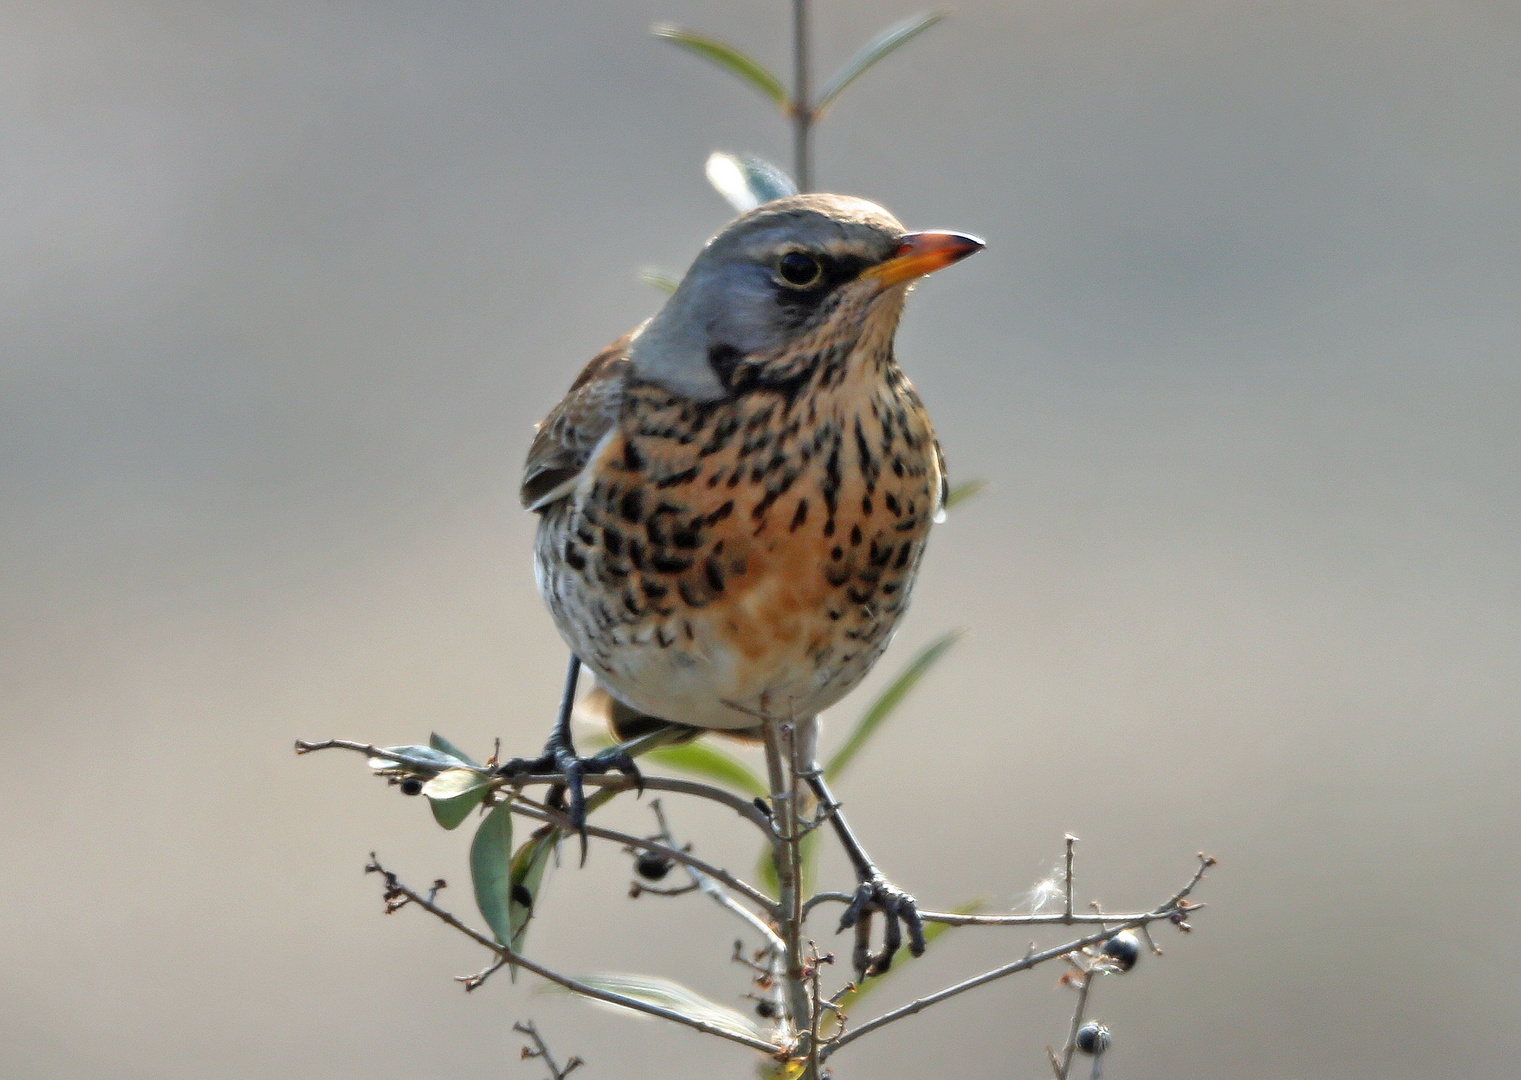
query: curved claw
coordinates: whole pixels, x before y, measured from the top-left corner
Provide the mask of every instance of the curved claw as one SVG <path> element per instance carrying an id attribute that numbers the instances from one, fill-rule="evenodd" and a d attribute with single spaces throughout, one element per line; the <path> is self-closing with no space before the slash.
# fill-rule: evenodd
<path id="1" fill-rule="evenodd" d="M 839 931 L 855 925 L 857 930 L 853 961 L 859 977 L 880 975 L 888 971 L 894 958 L 902 943 L 902 925 L 907 924 L 909 939 L 909 951 L 915 957 L 922 955 L 926 946 L 922 921 L 913 897 L 892 885 L 878 874 L 860 882 L 852 900 L 841 919 Z M 880 912 L 885 919 L 882 950 L 875 957 L 870 954 L 870 922 L 874 912 Z"/>
<path id="2" fill-rule="evenodd" d="M 585 863 L 588 847 L 586 824 L 586 803 L 583 780 L 584 775 L 601 775 L 615 770 L 631 778 L 641 796 L 644 789 L 643 777 L 630 755 L 620 747 L 609 748 L 589 758 L 579 756 L 572 746 L 563 744 L 552 736 L 542 755 L 536 759 L 515 758 L 500 766 L 497 771 L 499 775 L 512 776 L 556 772 L 563 774 L 565 781 L 552 785 L 546 797 L 547 805 L 564 813 L 579 836 L 581 849 L 581 865 Z"/>

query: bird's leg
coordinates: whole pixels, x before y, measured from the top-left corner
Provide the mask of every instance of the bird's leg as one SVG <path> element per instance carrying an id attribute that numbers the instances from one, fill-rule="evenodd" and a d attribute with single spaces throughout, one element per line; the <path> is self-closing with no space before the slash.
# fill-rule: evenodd
<path id="1" fill-rule="evenodd" d="M 583 776 L 602 774 L 615 769 L 632 778 L 642 794 L 642 775 L 622 745 L 613 746 L 589 758 L 579 757 L 573 744 L 570 725 L 580 667 L 579 657 L 571 654 L 561 705 L 555 726 L 540 757 L 536 759 L 514 758 L 497 769 L 500 774 L 511 776 L 552 772 L 563 773 L 564 781 L 553 785 L 546 800 L 551 806 L 564 811 L 579 834 L 581 843 L 581 861 L 584 866 L 587 850 L 586 815 Z"/>
<path id="2" fill-rule="evenodd" d="M 902 941 L 902 925 L 907 925 L 910 953 L 917 957 L 925 951 L 923 924 L 913 897 L 890 883 L 871 860 L 851 830 L 820 772 L 812 770 L 806 779 L 829 818 L 856 872 L 858 883 L 857 889 L 840 922 L 840 931 L 856 925 L 858 931 L 852 960 L 859 977 L 878 975 L 887 972 Z M 883 949 L 875 957 L 870 954 L 870 920 L 873 912 L 880 912 L 884 919 Z"/>
<path id="3" fill-rule="evenodd" d="M 799 724 L 798 772 L 814 792 L 837 834 L 856 872 L 858 883 L 856 891 L 840 922 L 840 930 L 855 926 L 857 931 L 852 961 L 859 977 L 882 974 L 887 971 L 902 942 L 902 925 L 907 924 L 910 954 L 920 956 L 925 948 L 923 926 L 914 898 L 889 882 L 871 860 L 847 823 L 816 762 L 813 746 L 817 733 L 817 720 L 810 724 Z M 884 920 L 883 949 L 874 957 L 870 951 L 870 923 L 873 912 L 880 912 Z"/>

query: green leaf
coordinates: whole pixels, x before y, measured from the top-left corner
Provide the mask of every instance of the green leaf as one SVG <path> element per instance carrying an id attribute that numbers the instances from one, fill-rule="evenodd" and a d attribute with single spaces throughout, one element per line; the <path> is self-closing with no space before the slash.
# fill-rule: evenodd
<path id="1" fill-rule="evenodd" d="M 777 166 L 756 155 L 745 153 L 738 154 L 716 151 L 708 157 L 705 167 L 705 173 L 711 185 L 740 213 L 745 213 L 767 202 L 798 194 L 797 186 L 790 176 Z"/>
<path id="2" fill-rule="evenodd" d="M 468 762 L 448 753 L 441 752 L 431 747 L 416 745 L 406 745 L 383 748 L 389 753 L 397 755 L 404 760 L 398 761 L 388 758 L 374 757 L 367 760 L 369 767 L 379 772 L 396 771 L 413 772 L 430 776 L 447 769 L 468 766 Z"/>
<path id="3" fill-rule="evenodd" d="M 429 746 L 433 749 L 452 756 L 467 764 L 481 769 L 480 764 L 458 749 L 449 740 L 435 732 L 430 734 Z"/>
<path id="4" fill-rule="evenodd" d="M 473 769 L 463 768 L 450 768 L 438 774 L 423 786 L 422 794 L 428 797 L 433 814 L 438 824 L 447 830 L 452 830 L 462 823 L 482 801 L 495 782 L 492 776 Z"/>
<path id="5" fill-rule="evenodd" d="M 943 509 L 948 512 L 961 503 L 977 496 L 987 487 L 987 481 L 980 479 L 973 479 L 951 487 L 948 493 Z"/>
<path id="6" fill-rule="evenodd" d="M 745 1015 L 715 1003 L 679 984 L 654 976 L 608 973 L 576 976 L 578 981 L 599 990 L 614 993 L 681 1014 L 694 1020 L 703 1021 L 734 1034 L 757 1038 L 764 1038 L 762 1030 Z"/>
<path id="7" fill-rule="evenodd" d="M 512 830 L 512 820 L 507 801 L 496 805 L 483 819 L 472 841 L 469 860 L 475 897 L 480 912 L 499 943 L 509 945 L 512 938 L 511 898 Z"/>
<path id="8" fill-rule="evenodd" d="M 673 293 L 679 283 L 679 279 L 663 271 L 652 268 L 643 268 L 638 273 L 639 280 L 658 289 L 668 295 Z"/>
<path id="9" fill-rule="evenodd" d="M 785 113 L 789 106 L 787 91 L 779 79 L 758 62 L 728 43 L 673 26 L 657 25 L 651 29 L 654 36 L 667 40 L 727 70 L 743 81 L 748 83 Z"/>
<path id="10" fill-rule="evenodd" d="M 852 82 L 883 58 L 946 17 L 947 12 L 930 12 L 915 14 L 889 27 L 865 44 L 834 76 L 822 91 L 813 109 L 815 118 L 819 117 Z"/>
<path id="11" fill-rule="evenodd" d="M 535 911 L 545 871 L 559 838 L 559 830 L 553 827 L 539 829 L 513 856 L 510 870 L 509 915 L 512 949 L 522 951 L 528 925 Z"/>
<path id="12" fill-rule="evenodd" d="M 870 706 L 842 745 L 829 760 L 824 771 L 826 779 L 832 780 L 841 775 L 854 757 L 890 714 L 950 647 L 957 641 L 964 631 L 959 629 L 947 633 L 933 641 L 916 656 Z"/>
<path id="13" fill-rule="evenodd" d="M 767 786 L 740 760 L 712 746 L 696 742 L 682 745 L 663 747 L 646 752 L 643 756 L 648 761 L 709 779 L 749 796 L 766 796 Z"/>

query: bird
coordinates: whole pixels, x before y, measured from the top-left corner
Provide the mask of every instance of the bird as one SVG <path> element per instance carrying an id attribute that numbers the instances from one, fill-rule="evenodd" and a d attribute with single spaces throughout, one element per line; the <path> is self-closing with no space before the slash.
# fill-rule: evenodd
<path id="1" fill-rule="evenodd" d="M 585 830 L 581 775 L 618 768 L 637 779 L 637 767 L 618 748 L 581 759 L 572 746 L 569 723 L 579 666 L 586 665 L 623 711 L 693 728 L 753 734 L 766 722 L 810 723 L 860 682 L 884 651 L 908 603 L 932 522 L 942 516 L 948 491 L 944 457 L 921 399 L 894 359 L 894 337 L 912 283 L 983 248 L 982 240 L 955 232 L 909 232 L 881 206 L 849 195 L 805 194 L 776 199 L 739 216 L 707 242 L 658 313 L 597 353 L 535 432 L 521 483 L 522 506 L 539 515 L 534 548 L 536 583 L 572 656 L 559 718 L 542 758 L 508 765 L 563 773 L 572 821 Z M 834 820 L 862 882 L 842 927 L 877 909 L 888 918 L 886 955 L 856 962 L 884 970 L 897 946 L 899 917 L 907 923 L 914 952 L 924 944 L 912 898 L 887 883 L 835 812 Z M 837 807 L 819 775 L 809 778 L 824 807 Z"/>

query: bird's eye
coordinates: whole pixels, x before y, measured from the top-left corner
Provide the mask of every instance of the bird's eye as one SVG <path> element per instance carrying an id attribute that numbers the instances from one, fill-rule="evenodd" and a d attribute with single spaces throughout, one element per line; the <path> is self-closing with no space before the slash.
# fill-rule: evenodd
<path id="1" fill-rule="evenodd" d="M 819 281 L 822 275 L 822 269 L 817 259 L 801 251 L 789 251 L 780 257 L 777 264 L 777 273 L 782 282 L 792 287 L 801 289 L 811 287 Z"/>

